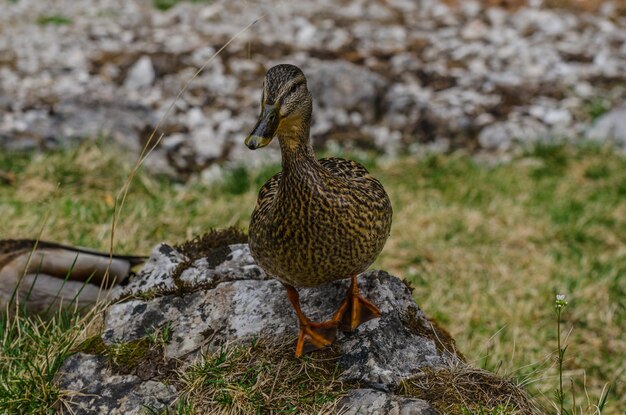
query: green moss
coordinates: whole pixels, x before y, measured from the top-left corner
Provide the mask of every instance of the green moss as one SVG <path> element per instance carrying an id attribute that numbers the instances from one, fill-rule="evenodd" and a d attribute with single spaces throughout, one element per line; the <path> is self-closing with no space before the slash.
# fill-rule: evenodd
<path id="1" fill-rule="evenodd" d="M 173 280 L 177 288 L 176 292 L 180 295 L 198 289 L 198 285 L 192 285 L 180 280 L 180 275 L 197 260 L 203 258 L 207 260 L 209 266 L 216 266 L 225 261 L 230 253 L 228 246 L 234 244 L 247 243 L 248 238 L 245 232 L 237 227 L 231 227 L 224 229 L 211 229 L 207 232 L 192 239 L 175 246 L 177 250 L 188 258 L 179 264 L 172 273 Z"/>
<path id="2" fill-rule="evenodd" d="M 129 342 L 121 343 L 117 343 L 107 346 L 103 341 L 100 335 L 95 335 L 87 339 L 78 345 L 73 351 L 102 356 L 106 356 L 115 373 L 126 374 L 135 373 L 139 366 L 145 366 L 141 369 L 145 371 L 147 366 L 153 366 L 164 360 L 162 359 L 164 345 L 169 341 L 169 329 L 166 327 L 153 335 Z"/>
<path id="3" fill-rule="evenodd" d="M 594 164 L 588 167 L 585 171 L 585 177 L 592 180 L 599 180 L 604 179 L 610 177 L 611 173 L 609 168 L 606 164 L 602 163 L 597 163 L 599 164 Z"/>
<path id="4" fill-rule="evenodd" d="M 78 352 L 89 354 L 98 355 L 103 355 L 107 353 L 107 347 L 104 343 L 100 334 L 89 337 L 78 345 L 73 351 Z"/>
<path id="5" fill-rule="evenodd" d="M 182 243 L 175 246 L 175 248 L 186 256 L 192 261 L 200 258 L 209 256 L 216 249 L 233 244 L 246 243 L 248 239 L 246 233 L 241 229 L 237 227 L 230 227 L 225 229 L 218 229 L 212 228 L 207 232 L 188 241 Z"/>
<path id="6" fill-rule="evenodd" d="M 164 11 L 168 10 L 176 5 L 182 1 L 183 0 L 153 0 L 153 3 L 154 7 L 160 10 Z M 189 0 L 193 3 L 205 3 L 210 2 L 213 0 Z"/>
<path id="7" fill-rule="evenodd" d="M 587 111 L 592 119 L 594 121 L 601 116 L 607 112 L 611 107 L 610 101 L 604 98 L 596 97 L 591 100 L 586 106 Z"/>
<path id="8" fill-rule="evenodd" d="M 130 342 L 113 344 L 107 348 L 106 354 L 115 370 L 124 373 L 132 373 L 137 366 L 147 357 L 148 352 L 154 352 L 151 348 L 151 343 L 147 337 Z"/>
<path id="9" fill-rule="evenodd" d="M 227 173 L 224 181 L 222 185 L 223 191 L 234 195 L 238 195 L 246 193 L 250 188 L 251 184 L 252 184 L 250 175 L 248 171 L 245 167 L 241 166 L 233 169 Z"/>
<path id="10" fill-rule="evenodd" d="M 515 408 L 512 407 L 507 404 L 499 405 L 492 408 L 485 408 L 481 406 L 461 406 L 460 409 L 462 415 L 514 415 L 516 412 Z"/>

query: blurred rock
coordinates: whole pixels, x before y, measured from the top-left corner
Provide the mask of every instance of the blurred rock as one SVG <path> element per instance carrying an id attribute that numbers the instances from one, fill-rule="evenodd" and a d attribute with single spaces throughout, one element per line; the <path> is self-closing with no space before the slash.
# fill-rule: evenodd
<path id="1" fill-rule="evenodd" d="M 626 107 L 620 107 L 606 113 L 599 117 L 586 133 L 586 138 L 604 143 L 611 143 L 619 146 L 622 150 L 626 150 Z"/>
<path id="2" fill-rule="evenodd" d="M 126 78 L 124 82 L 124 87 L 130 90 L 139 90 L 151 86 L 155 79 L 155 71 L 149 56 L 142 56 L 129 70 Z"/>
<path id="3" fill-rule="evenodd" d="M 332 124 L 344 124 L 350 121 L 341 118 L 340 114 L 349 114 L 356 111 L 360 116 L 359 121 L 368 124 L 376 123 L 378 116 L 378 104 L 387 86 L 386 80 L 379 75 L 362 67 L 343 61 L 329 61 L 317 63 L 308 68 L 304 69 L 308 79 L 308 85 L 319 113 L 324 114 Z"/>
<path id="4" fill-rule="evenodd" d="M 551 140 L 556 136 L 576 141 L 588 130 L 593 117 L 586 108 L 600 97 L 612 108 L 626 100 L 626 18 L 614 7 L 604 6 L 596 13 L 548 9 L 541 2 L 508 10 L 477 1 L 459 2 L 455 8 L 440 0 L 371 2 L 351 1 L 340 4 L 327 0 L 303 4 L 269 0 L 250 6 L 244 2 L 180 2 L 165 13 L 140 0 L 73 1 L 59 0 L 54 7 L 35 0 L 5 3 L 0 18 L 0 146 L 13 152 L 68 146 L 95 135 L 110 135 L 136 152 L 164 114 L 162 147 L 146 162 L 157 170 L 184 181 L 192 175 L 210 178 L 223 167 L 245 164 L 255 166 L 277 160 L 278 148 L 274 143 L 263 152 L 250 153 L 241 143 L 257 117 L 264 70 L 277 63 L 290 62 L 301 66 L 308 77 L 315 104 L 311 133 L 317 148 L 371 149 L 388 155 L 444 142 L 452 148 L 467 147 L 483 151 L 510 151 L 538 140 Z M 233 42 L 192 81 L 192 76 L 225 42 L 262 14 L 263 18 Z M 67 19 L 51 24 L 40 17 L 58 14 Z M 184 85 L 188 89 L 172 104 Z"/>
<path id="5" fill-rule="evenodd" d="M 519 144 L 526 145 L 541 140 L 549 140 L 547 128 L 541 123 L 535 120 L 528 118 L 524 118 L 520 120 L 511 120 L 503 122 L 499 122 L 485 127 L 480 133 L 478 137 L 478 141 L 481 147 L 485 149 L 499 152 L 511 150 L 514 146 Z"/>

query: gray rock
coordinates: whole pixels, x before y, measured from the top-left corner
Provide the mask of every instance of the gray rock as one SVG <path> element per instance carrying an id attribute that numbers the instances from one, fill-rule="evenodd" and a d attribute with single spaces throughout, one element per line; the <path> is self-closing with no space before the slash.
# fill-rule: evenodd
<path id="1" fill-rule="evenodd" d="M 612 110 L 599 117 L 586 133 L 587 138 L 595 141 L 613 143 L 626 151 L 626 107 L 621 107 Z"/>
<path id="2" fill-rule="evenodd" d="M 103 339 L 106 344 L 134 341 L 167 324 L 171 330 L 173 341 L 166 346 L 166 358 L 177 358 L 196 351 L 202 346 L 214 351 L 224 344 L 244 343 L 260 337 L 278 337 L 297 334 L 297 321 L 280 283 L 266 277 L 265 273 L 254 263 L 247 245 L 232 245 L 216 252 L 212 257 L 197 260 L 179 275 L 177 283 L 170 276 L 183 257 L 172 248 L 162 244 L 156 248 L 141 275 L 122 292 L 120 297 L 135 297 L 155 289 L 161 293 L 175 292 L 177 285 L 202 288 L 181 297 L 175 293 L 163 295 L 151 300 L 137 299 L 114 304 L 106 312 Z M 401 378 L 417 373 L 420 367 L 441 365 L 448 356 L 440 354 L 431 339 L 420 337 L 407 322 L 427 327 L 429 323 L 414 302 L 406 286 L 388 274 L 379 271 L 364 274 L 360 279 L 362 292 L 379 306 L 384 316 L 361 325 L 356 332 L 350 335 L 340 334 L 337 344 L 342 353 L 343 378 L 348 381 L 357 381 L 394 387 Z M 321 288 L 300 290 L 304 311 L 314 320 L 329 319 L 342 300 L 348 287 L 348 281 L 340 281 Z"/>
<path id="3" fill-rule="evenodd" d="M 387 86 L 387 82 L 383 77 L 364 68 L 344 61 L 320 62 L 305 70 L 308 80 L 309 89 L 312 93 L 317 107 L 323 112 L 328 109 L 327 116 L 331 118 L 333 123 L 339 119 L 335 113 L 339 110 L 349 113 L 355 111 L 361 114 L 363 121 L 370 123 L 375 122 L 379 116 L 377 107 L 377 103 L 381 98 Z"/>
<path id="4" fill-rule="evenodd" d="M 461 32 L 461 36 L 466 40 L 475 40 L 483 38 L 487 35 L 489 29 L 487 25 L 480 20 L 473 20 L 464 27 Z"/>
<path id="5" fill-rule="evenodd" d="M 71 409 L 68 413 L 79 415 L 98 414 L 127 415 L 144 413 L 146 407 L 159 411 L 170 405 L 176 397 L 176 389 L 172 386 L 167 386 L 160 382 L 149 380 L 145 381 L 134 375 L 117 375 L 113 373 L 104 357 L 78 353 L 66 359 L 58 374 L 58 387 L 68 392 L 66 400 Z"/>
<path id="6" fill-rule="evenodd" d="M 126 286 L 117 286 L 114 290 L 112 294 L 114 298 L 122 298 L 128 296 L 137 296 L 143 294 L 148 294 L 160 291 L 173 290 L 176 286 L 171 276 L 178 265 L 187 260 L 186 257 L 167 244 L 161 244 L 154 248 L 148 260 L 144 265 L 141 271 L 141 277 L 134 279 Z"/>
<path id="7" fill-rule="evenodd" d="M 155 79 L 155 70 L 152 64 L 152 62 L 149 56 L 142 56 L 137 61 L 130 69 L 124 82 L 124 87 L 130 90 L 139 90 L 151 86 Z"/>
<path id="8" fill-rule="evenodd" d="M 51 111 L 35 110 L 27 111 L 10 118 L 0 119 L 0 136 L 7 136 L 5 144 L 0 137 L 0 144 L 6 148 L 12 150 L 46 149 L 66 147 L 86 139 L 95 139 L 101 137 L 110 137 L 124 147 L 138 151 L 140 144 L 139 138 L 143 130 L 149 126 L 152 120 L 149 109 L 142 105 L 130 103 L 122 99 L 94 101 L 89 98 L 69 98 L 56 103 Z M 5 132 L 1 133 L 4 128 Z"/>
<path id="9" fill-rule="evenodd" d="M 144 268 L 129 285 L 115 293 L 118 300 L 106 309 L 102 339 L 108 347 L 142 339 L 159 328 L 168 327 L 170 336 L 163 346 L 163 361 L 168 362 L 191 362 L 200 350 L 216 351 L 224 345 L 245 344 L 260 338 L 279 343 L 297 335 L 297 320 L 281 283 L 268 277 L 254 262 L 246 244 L 225 246 L 214 250 L 207 256 L 192 262 L 169 245 L 161 244 L 155 248 Z M 399 385 L 402 379 L 417 375 L 423 368 L 444 367 L 460 360 L 450 345 L 444 346 L 438 341 L 438 334 L 415 303 L 407 286 L 398 279 L 382 271 L 371 271 L 359 276 L 359 287 L 363 295 L 379 306 L 383 316 L 364 323 L 352 333 L 339 333 L 335 344 L 343 380 L 389 392 Z M 63 388 L 78 392 L 86 389 L 96 396 L 76 398 L 75 403 L 81 408 L 92 408 L 99 405 L 112 413 L 131 412 L 150 395 L 150 405 L 167 404 L 173 389 L 156 382 L 146 384 L 133 375 L 114 374 L 103 358 L 79 354 L 66 361 L 58 379 Z M 349 281 L 339 281 L 322 287 L 299 290 L 304 311 L 314 322 L 330 318 L 344 297 Z M 419 401 L 370 392 L 364 402 L 371 402 L 373 412 L 352 412 L 357 413 L 379 413 L 377 408 L 391 408 L 405 414 L 415 410 L 427 411 L 428 406 Z"/>
<path id="10" fill-rule="evenodd" d="M 340 414 L 347 415 L 437 415 L 437 412 L 424 400 L 410 398 L 398 396 L 371 389 L 356 389 L 350 391 L 347 395 L 340 400 L 337 406 Z"/>
<path id="11" fill-rule="evenodd" d="M 141 144 L 139 139 L 143 131 L 151 126 L 154 121 L 148 108 L 138 103 L 128 102 L 118 96 L 111 100 L 103 101 L 95 101 L 88 98 L 83 98 L 63 100 L 54 107 L 53 127 L 48 133 L 60 139 L 79 140 L 87 138 L 110 137 L 125 148 L 131 149 L 136 151 L 140 149 Z"/>
<path id="12" fill-rule="evenodd" d="M 476 136 L 480 135 L 481 151 L 512 152 L 534 140 L 536 132 L 578 141 L 590 122 L 587 104 L 597 96 L 614 106 L 626 99 L 626 32 L 617 8 L 606 3 L 597 14 L 550 9 L 545 1 L 521 6 L 514 11 L 490 6 L 493 2 L 466 1 L 450 8 L 443 0 L 374 2 L 350 1 L 338 8 L 333 0 L 299 3 L 269 0 L 254 7 L 224 0 L 178 4 L 166 13 L 139 0 L 57 1 L 69 24 L 32 24 L 51 12 L 44 2 L 22 0 L 4 5 L 0 19 L 0 147 L 9 150 L 45 149 L 69 146 L 95 136 L 110 136 L 138 153 L 148 133 L 194 74 L 232 36 L 264 12 L 265 16 L 221 53 L 188 85 L 161 126 L 166 133 L 163 145 L 145 163 L 152 170 L 185 181 L 194 174 L 211 181 L 221 169 L 243 164 L 254 166 L 277 161 L 277 146 L 252 154 L 240 142 L 256 120 L 263 73 L 273 63 L 291 62 L 300 65 L 307 74 L 315 100 L 312 134 L 316 146 L 343 150 L 357 148 L 374 149 L 389 156 L 431 147 L 433 143 L 451 143 L 452 149 L 468 145 L 473 149 Z"/>
<path id="13" fill-rule="evenodd" d="M 548 129 L 541 123 L 530 117 L 520 117 L 520 118 L 492 124 L 481 130 L 478 136 L 478 141 L 481 148 L 494 151 L 508 151 L 520 144 L 526 145 L 537 142 L 549 140 Z"/>

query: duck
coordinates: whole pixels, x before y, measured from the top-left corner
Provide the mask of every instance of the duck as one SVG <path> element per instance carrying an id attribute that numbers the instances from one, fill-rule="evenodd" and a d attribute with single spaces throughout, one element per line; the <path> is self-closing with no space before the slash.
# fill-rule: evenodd
<path id="1" fill-rule="evenodd" d="M 253 258 L 266 273 L 283 284 L 298 321 L 299 332 L 295 350 L 295 356 L 329 346 L 335 341 L 338 329 L 353 331 L 362 323 L 382 315 L 377 306 L 359 293 L 357 276 L 367 270 L 381 252 L 390 234 L 393 212 L 389 196 L 380 182 L 359 162 L 336 157 L 317 159 L 309 139 L 313 102 L 304 73 L 300 68 L 289 63 L 271 67 L 266 73 L 263 84 L 260 115 L 256 124 L 243 143 L 252 151 L 267 146 L 277 136 L 280 148 L 282 169 L 260 188 L 256 205 L 252 212 L 249 227 L 249 246 Z M 298 288 L 323 286 L 328 283 L 350 278 L 350 284 L 344 299 L 330 320 L 319 322 L 312 321 L 302 312 Z"/>
<path id="2" fill-rule="evenodd" d="M 0 313 L 13 312 L 13 306 L 17 306 L 28 314 L 46 314 L 51 311 L 72 306 L 84 309 L 94 305 L 98 299 L 106 298 L 108 292 L 116 286 L 125 284 L 132 274 L 133 268 L 147 260 L 144 256 L 114 255 L 85 248 L 65 245 L 47 241 L 27 239 L 0 239 Z"/>

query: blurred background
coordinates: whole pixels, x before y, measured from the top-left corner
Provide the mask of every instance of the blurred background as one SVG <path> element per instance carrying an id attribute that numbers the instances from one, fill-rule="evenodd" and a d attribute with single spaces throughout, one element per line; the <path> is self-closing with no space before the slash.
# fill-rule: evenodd
<path id="1" fill-rule="evenodd" d="M 0 4 L 0 238 L 41 238 L 108 250 L 115 203 L 151 136 L 158 143 L 134 176 L 115 231 L 114 250 L 147 255 L 158 242 L 180 243 L 213 227 L 246 226 L 260 186 L 281 167 L 278 144 L 251 153 L 242 143 L 258 116 L 264 72 L 276 63 L 294 63 L 304 70 L 315 102 L 311 136 L 318 154 L 351 157 L 364 163 L 383 183 L 392 197 L 395 213 L 391 238 L 376 265 L 414 283 L 416 299 L 425 312 L 450 330 L 459 347 L 474 364 L 513 377 L 528 386 L 537 399 L 549 405 L 556 385 L 554 295 L 563 292 L 570 302 L 563 323 L 570 332 L 566 370 L 575 385 L 571 395 L 589 413 L 607 384 L 611 384 L 606 414 L 619 414 L 626 408 L 626 338 L 626 138 L 626 0 L 530 0 L 526 1 L 382 0 L 261 1 L 183 0 L 3 0 Z M 192 77 L 228 41 L 233 40 L 196 78 Z"/>

